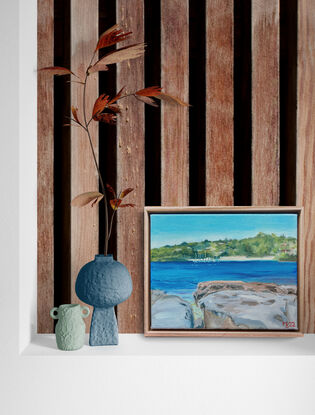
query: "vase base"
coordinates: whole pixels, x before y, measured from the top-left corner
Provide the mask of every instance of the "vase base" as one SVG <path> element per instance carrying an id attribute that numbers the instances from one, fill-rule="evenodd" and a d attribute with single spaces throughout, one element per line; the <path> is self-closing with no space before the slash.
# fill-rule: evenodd
<path id="1" fill-rule="evenodd" d="M 89 341 L 89 346 L 117 346 L 118 344 L 118 339 L 115 341 L 111 339 L 112 340 L 108 340 L 106 339 L 101 341 L 97 341 L 93 342 L 95 341 L 91 339 Z"/>
<path id="2" fill-rule="evenodd" d="M 118 331 L 117 322 L 114 309 L 113 307 L 107 308 L 95 307 L 93 313 L 90 332 L 89 346 L 95 346 L 118 345 Z"/>

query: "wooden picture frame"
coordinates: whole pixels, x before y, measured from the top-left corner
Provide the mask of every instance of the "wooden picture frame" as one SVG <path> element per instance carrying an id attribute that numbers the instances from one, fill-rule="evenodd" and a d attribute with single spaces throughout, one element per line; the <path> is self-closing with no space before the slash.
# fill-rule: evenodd
<path id="1" fill-rule="evenodd" d="M 302 304 L 304 296 L 303 294 L 304 290 L 303 269 L 303 253 L 302 224 L 303 208 L 299 207 L 257 207 L 250 206 L 248 207 L 145 207 L 144 210 L 144 336 L 163 336 L 186 337 L 294 337 L 303 336 L 302 327 L 302 322 L 301 315 L 302 317 L 303 304 Z M 204 302 L 200 304 L 200 300 L 197 301 L 195 296 L 196 305 L 198 304 L 203 313 L 203 322 L 202 319 L 199 327 L 181 328 L 183 327 L 173 328 L 160 326 L 156 321 L 160 322 L 162 320 L 154 320 L 154 324 L 152 324 L 152 315 L 151 302 L 152 298 L 151 283 L 151 247 L 153 250 L 152 243 L 152 218 L 157 218 L 157 215 L 166 215 L 168 221 L 172 221 L 173 219 L 180 220 L 185 217 L 187 217 L 187 214 L 198 215 L 193 217 L 203 220 L 210 217 L 212 221 L 216 217 L 221 221 L 230 216 L 236 214 L 252 214 L 247 219 L 254 220 L 260 220 L 263 218 L 260 214 L 264 215 L 265 219 L 269 213 L 271 215 L 266 224 L 270 218 L 271 224 L 275 217 L 274 215 L 282 214 L 281 223 L 284 222 L 281 226 L 285 226 L 285 221 L 283 222 L 282 219 L 291 220 L 294 225 L 294 219 L 296 216 L 296 248 L 295 248 L 289 244 L 294 244 L 294 237 L 287 236 L 283 233 L 284 236 L 280 236 L 276 234 L 272 236 L 277 244 L 279 252 L 272 258 L 268 258 L 270 262 L 270 266 L 283 265 L 288 264 L 287 266 L 292 268 L 293 264 L 289 265 L 293 260 L 289 258 L 294 258 L 294 251 L 297 258 L 292 262 L 296 263 L 296 268 L 294 267 L 296 275 L 296 292 L 294 283 L 294 290 L 289 290 L 289 287 L 292 287 L 291 283 L 285 282 L 276 284 L 275 298 L 280 301 L 286 301 L 285 304 L 289 304 L 285 309 L 285 316 L 290 315 L 288 310 L 293 303 L 296 308 L 294 316 L 296 316 L 296 323 L 292 321 L 281 321 L 281 317 L 277 313 L 274 320 L 277 319 L 281 322 L 283 328 L 275 328 L 272 326 L 278 322 L 270 323 L 270 328 L 246 328 L 246 325 L 238 323 L 240 328 L 235 327 L 233 319 L 230 321 L 233 321 L 231 328 L 226 328 L 225 325 L 230 325 L 225 321 L 222 328 L 205 328 L 205 320 L 208 325 L 210 320 L 212 325 L 214 319 L 208 318 L 208 311 Z M 239 288 L 239 298 L 243 298 L 241 295 L 243 290 L 247 291 L 249 289 L 256 295 L 260 294 L 260 290 L 266 293 L 270 290 L 274 290 L 275 283 L 273 281 L 259 282 L 250 282 L 255 285 L 248 288 L 249 281 L 243 281 Z M 164 300 L 168 300 L 177 296 L 172 293 L 169 296 L 168 292 L 162 293 L 158 292 L 154 292 L 154 301 L 159 301 L 162 295 Z M 280 273 L 280 268 L 278 268 L 279 272 L 279 278 L 282 274 L 283 281 L 288 281 L 286 268 L 281 268 L 281 274 Z M 220 281 L 224 285 L 217 291 L 215 291 L 216 295 L 222 288 L 227 293 L 230 289 L 227 280 L 224 284 Z M 209 281 L 202 286 L 203 290 L 205 287 L 210 289 L 210 294 L 213 294 L 211 283 Z M 164 251 L 158 251 L 159 248 L 155 248 L 154 255 L 173 255 L 172 253 L 164 254 L 159 252 L 166 252 Z M 219 254 L 219 258 L 215 259 L 215 261 L 224 262 L 224 255 L 226 255 L 226 249 L 224 254 Z M 266 311 L 268 306 L 263 306 L 263 315 L 270 313 L 270 310 Z M 185 261 L 198 262 L 198 259 L 186 258 Z M 206 241 L 203 242 L 209 242 L 212 250 L 211 243 L 214 242 L 214 250 L 216 246 L 215 244 L 221 241 Z M 190 243 L 185 241 L 186 245 L 192 245 L 197 243 L 196 241 Z M 179 298 L 178 302 L 182 303 L 188 303 L 184 300 L 181 302 L 182 298 L 178 297 Z M 287 238 L 287 242 L 282 242 L 281 238 Z M 264 302 L 258 303 L 259 307 L 263 304 L 267 304 Z M 243 219 L 238 215 L 239 223 Z M 258 262 L 258 258 L 250 265 Z M 206 214 L 206 216 L 200 216 L 199 218 L 199 214 Z M 166 248 L 172 250 L 172 245 Z M 232 301 L 231 297 L 225 302 Z M 281 249 L 284 245 L 288 249 Z M 235 282 L 233 290 L 238 288 L 235 288 L 235 284 L 240 284 Z M 241 258 L 241 263 L 246 262 Z M 204 262 L 210 262 L 207 258 Z M 236 264 L 233 258 L 233 266 Z M 277 305 L 277 300 L 275 304 L 271 309 Z M 191 320 L 195 321 L 194 315 Z M 273 299 L 268 302 L 272 304 Z M 266 263 L 265 259 L 261 264 Z M 163 245 L 167 245 L 167 240 Z M 288 291 L 284 292 L 284 291 L 287 287 Z M 260 296 L 267 295 L 269 294 L 262 294 Z M 214 214 L 217 216 L 208 216 Z M 211 257 L 211 263 L 212 261 L 214 257 Z M 161 225 L 153 225 L 157 227 Z M 165 236 L 160 239 L 162 241 Z M 285 264 L 281 264 L 281 262 L 285 262 Z M 230 303 L 228 307 L 232 307 Z M 222 324 L 221 320 L 218 324 Z M 276 262 L 275 258 L 279 259 Z M 178 264 L 183 262 L 178 261 Z M 273 295 L 270 291 L 270 296 Z M 261 278 L 268 278 L 264 276 Z M 219 313 L 220 316 L 224 314 Z M 277 225 L 275 224 L 275 230 Z M 283 244 L 280 246 L 280 242 Z M 207 281 L 203 279 L 203 282 Z M 241 304 L 245 304 L 243 301 Z"/>

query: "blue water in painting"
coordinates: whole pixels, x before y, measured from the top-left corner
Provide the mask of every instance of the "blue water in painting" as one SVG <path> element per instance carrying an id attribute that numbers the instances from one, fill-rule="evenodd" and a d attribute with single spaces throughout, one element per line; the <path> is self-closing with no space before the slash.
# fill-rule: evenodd
<path id="1" fill-rule="evenodd" d="M 193 293 L 196 289 L 199 282 L 207 281 L 224 280 L 251 282 L 260 282 L 295 285 L 297 284 L 297 262 L 260 261 L 228 261 L 224 262 L 195 263 L 193 262 L 151 262 L 151 289 L 157 289 L 162 290 L 169 294 L 177 295 L 190 302 L 193 301 Z"/>

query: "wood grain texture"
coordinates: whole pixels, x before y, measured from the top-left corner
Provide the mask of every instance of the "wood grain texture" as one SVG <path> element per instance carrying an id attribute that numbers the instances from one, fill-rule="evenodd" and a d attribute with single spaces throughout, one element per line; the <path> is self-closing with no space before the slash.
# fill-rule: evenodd
<path id="1" fill-rule="evenodd" d="M 279 53 L 279 0 L 252 0 L 252 124 L 252 205 L 279 205 L 279 184 L 280 180 L 279 167 Z"/>
<path id="2" fill-rule="evenodd" d="M 161 116 L 161 204 L 169 206 L 176 205 L 180 206 L 189 204 L 189 149 L 188 108 L 162 103 Z M 189 55 L 188 0 L 161 0 L 161 85 L 166 92 L 188 102 L 189 82 Z"/>
<path id="3" fill-rule="evenodd" d="M 206 11 L 206 205 L 233 205 L 233 189 L 234 185 L 233 164 L 233 133 L 234 129 L 233 112 L 233 58 L 233 0 L 208 0 Z"/>
<path id="4" fill-rule="evenodd" d="M 315 106 L 315 89 L 314 84 L 315 62 L 315 1 L 301 0 L 298 3 L 298 83 L 297 132 L 297 203 L 304 206 L 304 241 L 303 252 L 304 258 L 303 269 L 305 284 L 304 297 L 303 324 L 304 332 L 309 333 L 315 333 L 315 226 L 314 222 L 315 214 L 315 198 L 314 194 L 315 182 L 315 120 L 314 116 Z"/>
<path id="5" fill-rule="evenodd" d="M 50 309 L 54 306 L 54 232 L 53 228 L 54 222 L 54 131 L 54 113 L 53 76 L 39 72 L 38 75 L 38 93 L 37 97 L 38 107 L 37 115 L 38 119 L 37 136 L 38 134 L 38 173 L 37 177 L 38 183 L 37 206 L 38 235 L 37 250 L 37 329 L 38 333 L 49 333 L 53 332 L 54 324 L 49 314 Z M 52 66 L 54 62 L 54 28 L 53 24 L 54 14 L 54 0 L 38 0 L 38 68 Z"/>
<path id="6" fill-rule="evenodd" d="M 127 201 L 136 204 L 135 208 L 122 209 L 118 211 L 117 226 L 117 250 L 118 260 L 127 267 L 131 275 L 133 283 L 133 291 L 131 297 L 126 301 L 118 306 L 118 319 L 119 333 L 143 333 L 143 213 L 145 190 L 145 174 L 144 155 L 145 151 L 144 140 L 144 105 L 133 97 L 129 97 L 120 102 L 124 107 L 118 124 L 117 135 L 117 190 L 131 187 L 135 190 L 129 195 Z M 127 0 L 117 0 L 117 20 L 126 31 L 132 31 L 132 38 L 124 43 L 124 45 L 142 42 L 144 41 L 144 0 L 135 0 L 131 2 Z M 117 70 L 117 90 L 126 85 L 129 92 L 135 91 L 144 87 L 144 57 L 119 64 Z"/>
<path id="7" fill-rule="evenodd" d="M 85 70 L 90 61 L 98 40 L 98 0 L 71 0 L 71 71 L 84 78 Z M 77 275 L 81 267 L 87 262 L 91 261 L 98 252 L 98 209 L 88 206 L 81 208 L 71 207 L 71 303 L 80 303 L 74 288 Z M 71 199 L 81 193 L 89 191 L 98 191 L 99 186 L 97 173 L 86 133 L 82 128 L 72 127 L 71 132 Z M 93 105 L 98 95 L 98 74 L 93 74 L 89 76 L 87 88 L 87 100 L 86 100 L 88 119 L 91 117 Z M 83 119 L 82 106 L 82 98 L 83 86 L 76 83 L 71 83 L 71 101 L 72 105 L 79 108 L 79 119 Z M 92 120 L 90 128 L 93 144 L 98 155 L 98 124 Z M 85 320 L 88 331 L 91 317 Z"/>

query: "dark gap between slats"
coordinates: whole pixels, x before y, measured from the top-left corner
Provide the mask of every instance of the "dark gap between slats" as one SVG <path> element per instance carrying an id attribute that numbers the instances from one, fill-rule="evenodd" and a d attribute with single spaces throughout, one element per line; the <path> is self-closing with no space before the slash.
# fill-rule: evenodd
<path id="1" fill-rule="evenodd" d="M 71 168 L 70 145 L 70 127 L 65 127 L 64 124 L 69 123 L 70 109 L 70 76 L 56 76 L 54 79 L 54 302 L 55 306 L 70 302 L 70 196 L 70 178 Z M 55 0 L 54 5 L 54 65 L 70 68 L 70 0 Z"/>
<path id="2" fill-rule="evenodd" d="M 251 150 L 252 128 L 251 101 L 251 1 L 235 0 L 234 5 L 234 204 L 237 206 L 251 205 Z"/>
<path id="3" fill-rule="evenodd" d="M 296 119 L 297 97 L 297 0 L 281 0 L 280 3 L 280 205 L 296 205 L 296 131 L 297 123 Z"/>
<path id="4" fill-rule="evenodd" d="M 116 163 L 117 159 L 116 144 L 116 126 L 100 122 L 99 125 L 99 160 L 100 170 L 105 183 L 110 184 L 117 192 L 116 185 Z M 116 24 L 116 4 L 115 0 L 104 0 L 99 2 L 99 33 L 100 35 L 109 28 Z M 113 96 L 116 94 L 116 65 L 110 65 L 108 71 L 104 72 L 99 72 L 99 95 L 103 93 Z M 105 221 L 104 206 L 102 202 L 99 207 L 99 252 L 104 254 L 104 249 L 105 233 L 104 229 Z M 115 258 L 117 253 L 116 232 L 116 220 L 114 220 L 112 235 L 109 242 L 108 253 L 113 254 Z M 114 46 L 100 50 L 99 54 L 100 58 L 111 50 L 115 49 L 115 44 Z"/>
<path id="5" fill-rule="evenodd" d="M 161 113 L 160 108 L 156 108 L 145 104 L 145 204 L 148 206 L 161 206 Z M 145 0 L 144 4 L 145 8 L 145 41 L 147 45 L 145 57 L 145 86 L 150 86 L 161 85 L 160 41 L 160 1 L 152 0 Z"/>
<path id="6" fill-rule="evenodd" d="M 205 23 L 205 1 L 201 0 L 197 2 L 190 0 L 189 3 L 189 102 L 191 106 L 189 109 L 189 204 L 193 206 L 205 206 L 205 139 L 206 119 L 205 115 L 206 107 L 205 93 L 206 89 L 205 66 L 206 62 L 205 49 L 205 34 L 206 30 Z"/>

